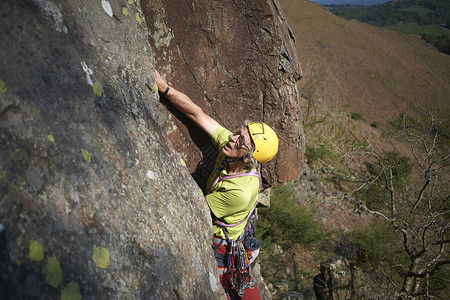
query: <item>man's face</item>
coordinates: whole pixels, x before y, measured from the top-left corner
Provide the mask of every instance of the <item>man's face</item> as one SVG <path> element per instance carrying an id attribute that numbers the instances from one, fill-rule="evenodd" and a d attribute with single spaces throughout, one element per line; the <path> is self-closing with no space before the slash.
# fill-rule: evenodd
<path id="1" fill-rule="evenodd" d="M 246 154 L 251 147 L 251 139 L 247 128 L 244 127 L 234 133 L 227 144 L 223 147 L 222 152 L 229 158 L 239 158 Z"/>

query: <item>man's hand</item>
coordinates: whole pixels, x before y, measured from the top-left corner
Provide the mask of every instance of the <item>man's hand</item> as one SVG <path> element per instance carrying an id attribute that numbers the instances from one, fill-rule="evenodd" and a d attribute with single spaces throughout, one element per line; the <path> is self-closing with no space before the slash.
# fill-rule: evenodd
<path id="1" fill-rule="evenodd" d="M 167 94 L 164 95 L 166 99 L 172 103 L 175 107 L 205 131 L 208 135 L 212 136 L 215 130 L 219 126 L 219 123 L 206 114 L 202 109 L 191 100 L 188 96 L 172 87 L 171 87 Z M 160 75 L 158 71 L 155 70 L 155 80 L 158 87 L 158 91 L 163 94 L 169 86 L 165 81 Z"/>
<path id="2" fill-rule="evenodd" d="M 168 86 L 168 85 L 164 79 L 161 76 L 158 71 L 155 71 L 155 80 L 158 87 L 158 91 L 161 93 L 163 93 L 166 89 Z"/>

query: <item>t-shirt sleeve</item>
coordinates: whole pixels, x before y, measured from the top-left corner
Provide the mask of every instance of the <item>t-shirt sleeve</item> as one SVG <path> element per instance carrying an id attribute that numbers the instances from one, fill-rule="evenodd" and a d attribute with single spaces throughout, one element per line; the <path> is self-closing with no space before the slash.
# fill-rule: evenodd
<path id="1" fill-rule="evenodd" d="M 212 138 L 212 140 L 214 143 L 219 149 L 223 147 L 230 139 L 232 135 L 232 132 L 221 126 L 219 126 L 214 132 Z"/>

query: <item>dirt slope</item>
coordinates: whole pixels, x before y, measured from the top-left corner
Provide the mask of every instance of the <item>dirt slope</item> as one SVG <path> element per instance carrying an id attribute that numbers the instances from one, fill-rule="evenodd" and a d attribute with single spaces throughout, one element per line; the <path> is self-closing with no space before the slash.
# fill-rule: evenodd
<path id="1" fill-rule="evenodd" d="M 392 114 L 410 106 L 412 102 L 417 101 L 426 107 L 441 108 L 448 110 L 450 101 L 450 56 L 446 55 L 428 47 L 417 36 L 405 35 L 360 23 L 356 24 L 333 15 L 324 8 L 312 2 L 303 0 L 281 0 L 280 3 L 295 36 L 297 52 L 303 67 L 304 77 L 299 83 L 300 94 L 321 93 L 330 104 L 335 101 L 347 107 L 347 111 L 361 113 L 367 122 L 382 122 L 390 118 Z M 312 82 L 315 90 L 310 88 Z"/>

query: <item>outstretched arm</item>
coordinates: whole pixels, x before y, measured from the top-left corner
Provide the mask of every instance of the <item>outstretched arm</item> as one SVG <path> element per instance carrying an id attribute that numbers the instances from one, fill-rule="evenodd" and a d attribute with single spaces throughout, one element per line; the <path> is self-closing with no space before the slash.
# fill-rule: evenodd
<path id="1" fill-rule="evenodd" d="M 185 94 L 177 90 L 172 87 L 171 86 L 165 97 L 168 100 L 180 111 L 187 117 L 190 119 L 206 132 L 208 135 L 212 136 L 214 132 L 220 124 L 208 115 Z M 160 75 L 158 71 L 155 71 L 155 78 L 159 93 L 164 93 L 169 85 L 165 81 Z"/>

